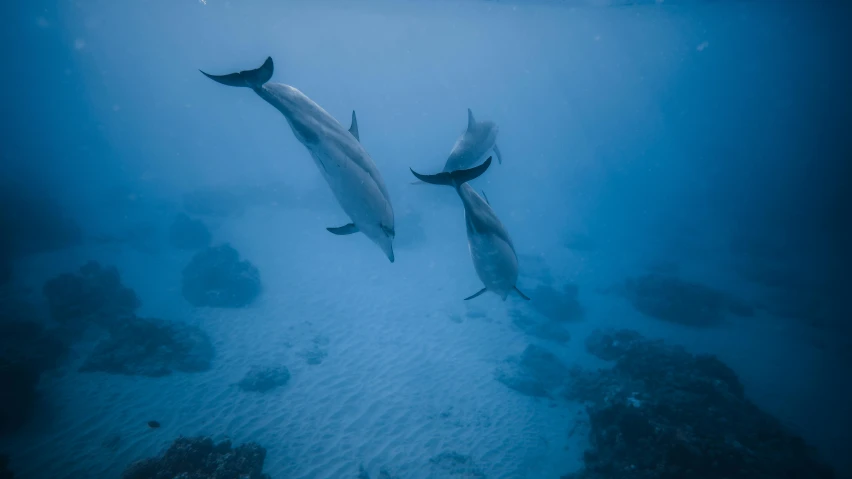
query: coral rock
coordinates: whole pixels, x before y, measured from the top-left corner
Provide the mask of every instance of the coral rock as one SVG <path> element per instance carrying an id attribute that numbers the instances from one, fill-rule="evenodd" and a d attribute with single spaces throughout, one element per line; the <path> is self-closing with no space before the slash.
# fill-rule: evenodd
<path id="1" fill-rule="evenodd" d="M 43 287 L 43 292 L 48 302 L 53 319 L 60 322 L 77 321 L 91 321 L 106 327 L 119 318 L 132 314 L 141 304 L 133 290 L 122 285 L 120 275 L 115 267 L 103 267 L 95 261 L 90 261 L 81 267 L 78 274 L 63 274 L 46 282 Z"/>
<path id="2" fill-rule="evenodd" d="M 280 386 L 286 385 L 291 376 L 289 370 L 284 366 L 263 368 L 257 367 L 251 369 L 246 375 L 238 384 L 242 390 L 252 392 L 266 392 Z"/>
<path id="3" fill-rule="evenodd" d="M 196 254 L 183 271 L 183 295 L 192 305 L 225 308 L 236 308 L 243 307 L 251 303 L 260 294 L 261 288 L 260 276 L 256 267 L 247 261 L 240 260 L 238 252 L 228 244 L 208 248 Z"/>
<path id="4" fill-rule="evenodd" d="M 169 374 L 173 371 L 190 372 L 200 372 L 209 369 L 215 351 L 207 335 L 195 326 L 155 319 L 146 319 L 133 317 L 112 328 L 110 337 L 100 342 L 79 370 L 86 372 L 100 371 L 115 374 L 151 376 L 155 377 Z"/>
<path id="5" fill-rule="evenodd" d="M 122 474 L 121 479 L 269 479 L 269 475 L 261 473 L 267 451 L 256 443 L 249 443 L 233 448 L 229 440 L 215 445 L 210 437 L 185 438 L 180 436 L 162 456 L 139 461 L 129 466 Z"/>

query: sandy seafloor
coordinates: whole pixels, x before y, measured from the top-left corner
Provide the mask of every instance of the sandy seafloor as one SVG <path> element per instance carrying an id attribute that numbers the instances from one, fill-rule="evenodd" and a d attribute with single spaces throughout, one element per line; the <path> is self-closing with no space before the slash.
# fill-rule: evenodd
<path id="1" fill-rule="evenodd" d="M 363 235 L 336 238 L 323 228 L 341 222 L 339 213 L 256 208 L 241 218 L 224 221 L 213 230 L 216 241 L 229 241 L 260 269 L 265 291 L 254 305 L 244 309 L 220 310 L 189 307 L 180 294 L 180 271 L 192 255 L 165 247 L 152 254 L 129 249 L 96 249 L 92 246 L 33 258 L 27 266 L 27 281 L 38 291 L 43 280 L 92 259 L 119 266 L 125 284 L 135 289 L 143 303 L 138 315 L 194 323 L 208 332 L 218 352 L 211 370 L 203 373 L 177 373 L 161 378 L 129 377 L 75 371 L 93 343 L 80 344 L 71 364 L 41 380 L 45 398 L 39 417 L 18 434 L 3 440 L 0 449 L 11 455 L 11 467 L 19 478 L 74 478 L 117 477 L 130 462 L 160 453 L 178 436 L 204 434 L 241 443 L 255 440 L 267 449 L 266 470 L 273 478 L 355 478 L 361 465 L 375 478 L 382 467 L 400 478 L 446 477 L 428 459 L 445 451 L 470 455 L 488 478 L 553 478 L 579 468 L 588 430 L 583 424 L 569 435 L 576 421 L 585 421 L 581 406 L 523 396 L 494 380 L 494 373 L 504 360 L 534 342 L 558 354 L 567 364 L 600 365 L 584 352 L 583 340 L 592 329 L 612 325 L 635 328 L 650 336 L 668 338 L 695 351 L 716 352 L 739 373 L 751 398 L 796 428 L 797 410 L 817 401 L 825 385 L 808 383 L 809 368 L 820 367 L 815 353 L 786 322 L 764 317 L 733 319 L 724 326 L 710 329 L 691 329 L 644 318 L 619 298 L 598 292 L 632 272 L 598 252 L 581 257 L 564 249 L 543 257 L 557 281 L 569 279 L 580 284 L 580 300 L 586 312 L 584 321 L 565 325 L 574 338 L 565 345 L 533 339 L 512 325 L 507 312 L 514 306 L 536 314 L 516 298 L 503 303 L 492 294 L 467 303 L 461 299 L 480 289 L 464 243 L 461 212 L 446 205 L 423 216 L 427 239 L 413 246 L 397 248 L 397 262 L 391 265 Z M 244 393 L 234 386 L 252 365 L 286 365 L 293 375 L 288 385 L 265 394 Z M 458 221 L 457 236 L 441 238 L 430 232 L 452 217 Z M 315 347 L 328 352 L 320 365 L 308 365 L 301 354 Z M 535 268 L 528 259 L 521 286 L 533 291 Z M 812 411 L 813 422 L 831 422 L 831 414 Z M 160 421 L 162 428 L 148 429 L 148 420 Z M 756 341 L 760 343 L 761 355 L 753 355 Z"/>

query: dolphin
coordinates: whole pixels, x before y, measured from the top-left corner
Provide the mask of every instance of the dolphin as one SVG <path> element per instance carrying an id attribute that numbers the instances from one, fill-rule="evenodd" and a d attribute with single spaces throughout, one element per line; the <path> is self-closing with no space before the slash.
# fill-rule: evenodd
<path id="1" fill-rule="evenodd" d="M 499 164 L 502 164 L 502 155 L 496 143 L 496 139 L 499 129 L 495 123 L 487 120 L 478 122 L 474 117 L 472 110 L 468 108 L 468 123 L 467 128 L 457 140 L 452 149 L 444 167 L 443 172 L 472 168 L 489 150 L 493 150 Z"/>
<path id="2" fill-rule="evenodd" d="M 498 163 L 502 164 L 502 155 L 496 143 L 496 139 L 499 129 L 493 121 L 476 121 L 471 109 L 468 109 L 468 124 L 467 128 L 456 141 L 443 168 L 442 172 L 448 172 L 470 168 L 476 165 L 485 154 L 491 151 L 496 155 Z M 418 181 L 411 184 L 422 184 Z"/>
<path id="3" fill-rule="evenodd" d="M 224 85 L 249 88 L 283 114 L 297 139 L 307 148 L 338 202 L 352 222 L 343 226 L 327 228 L 329 232 L 338 235 L 345 235 L 361 232 L 377 244 L 393 264 L 394 258 L 392 243 L 395 236 L 393 209 L 386 186 L 374 162 L 361 144 L 356 116 L 353 110 L 350 129 L 346 129 L 333 117 L 299 90 L 291 86 L 278 83 L 269 83 L 274 69 L 272 57 L 268 57 L 260 68 L 223 75 L 213 75 L 200 71 L 207 77 Z"/>
<path id="4" fill-rule="evenodd" d="M 482 164 L 470 169 L 445 172 L 434 175 L 423 175 L 411 170 L 414 176 L 424 183 L 454 187 L 464 206 L 466 228 L 470 253 L 478 276 L 484 285 L 482 289 L 464 300 L 469 300 L 477 297 L 487 291 L 495 292 L 504 302 L 509 294 L 514 291 L 525 300 L 531 299 L 517 288 L 518 270 L 518 259 L 511 239 L 506 229 L 493 210 L 487 200 L 482 197 L 467 183 L 483 174 L 491 164 L 492 158 L 490 157 Z"/>

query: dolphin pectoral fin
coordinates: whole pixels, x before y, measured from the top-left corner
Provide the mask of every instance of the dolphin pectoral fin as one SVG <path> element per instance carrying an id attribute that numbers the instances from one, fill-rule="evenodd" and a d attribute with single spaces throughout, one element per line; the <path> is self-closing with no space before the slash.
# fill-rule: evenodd
<path id="1" fill-rule="evenodd" d="M 484 288 L 482 289 L 476 293 L 466 298 L 464 298 L 465 301 L 473 299 L 479 296 L 487 291 L 487 288 Z"/>
<path id="2" fill-rule="evenodd" d="M 487 197 L 484 191 L 485 190 L 481 190 L 482 195 L 488 205 L 490 206 L 490 202 Z"/>
<path id="3" fill-rule="evenodd" d="M 473 114 L 471 109 L 469 107 L 468 109 L 468 130 L 472 130 L 475 127 L 476 121 Z"/>
<path id="4" fill-rule="evenodd" d="M 360 143 L 359 131 L 356 116 L 354 109 L 352 113 L 351 125 L 349 129 L 349 131 Z"/>
<path id="5" fill-rule="evenodd" d="M 212 75 L 200 70 L 202 74 L 219 83 L 229 86 L 242 87 L 246 87 L 254 89 L 259 88 L 270 80 L 274 70 L 274 66 L 272 58 L 268 57 L 261 67 L 253 70 L 249 70 L 223 75 Z"/>
<path id="6" fill-rule="evenodd" d="M 353 234 L 359 232 L 358 227 L 354 223 L 350 223 L 340 227 L 331 227 L 327 228 L 328 231 L 336 235 L 346 235 Z"/>
<path id="7" fill-rule="evenodd" d="M 529 301 L 531 299 L 527 296 L 516 287 L 518 286 L 515 286 L 514 289 L 519 295 L 519 296 L 525 300 Z"/>
<path id="8" fill-rule="evenodd" d="M 495 143 L 492 148 L 492 149 L 498 160 L 498 164 L 502 164 L 502 155 L 499 149 L 497 144 Z"/>

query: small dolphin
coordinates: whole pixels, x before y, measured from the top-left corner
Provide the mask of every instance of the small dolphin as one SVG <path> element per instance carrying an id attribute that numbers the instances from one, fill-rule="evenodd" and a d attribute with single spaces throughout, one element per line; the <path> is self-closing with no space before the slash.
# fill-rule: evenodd
<path id="1" fill-rule="evenodd" d="M 471 168 L 476 165 L 483 156 L 491 150 L 497 157 L 498 163 L 502 164 L 502 155 L 496 143 L 496 139 L 499 129 L 493 121 L 476 121 L 470 108 L 468 110 L 468 127 L 456 141 L 444 166 L 442 172 L 448 172 Z M 418 181 L 411 184 L 422 184 Z"/>
<path id="2" fill-rule="evenodd" d="M 502 164 L 502 155 L 496 143 L 496 139 L 499 129 L 493 121 L 476 121 L 470 108 L 468 110 L 468 125 L 466 130 L 456 141 L 444 166 L 443 172 L 447 172 L 471 168 L 476 165 L 479 161 L 489 150 L 493 150 L 499 164 Z"/>
<path id="3" fill-rule="evenodd" d="M 423 175 L 411 170 L 415 177 L 426 183 L 451 186 L 455 188 L 464 206 L 466 227 L 470 251 L 476 272 L 485 287 L 464 300 L 473 299 L 487 291 L 493 292 L 505 300 L 512 290 L 525 300 L 531 299 L 517 288 L 518 270 L 518 260 L 511 238 L 487 200 L 482 197 L 467 183 L 483 174 L 491 164 L 492 158 L 490 157 L 482 164 L 470 169 L 445 172 L 434 175 Z"/>
<path id="4" fill-rule="evenodd" d="M 213 75 L 200 71 L 207 77 L 224 85 L 250 88 L 284 115 L 297 139 L 307 148 L 340 205 L 352 222 L 341 227 L 327 228 L 332 234 L 347 235 L 361 231 L 381 248 L 390 261 L 394 262 L 392 243 L 395 236 L 394 215 L 388 192 L 376 165 L 360 143 L 356 114 L 352 113 L 351 127 L 347 130 L 333 117 L 299 90 L 291 86 L 278 83 L 268 83 L 272 76 L 274 68 L 272 60 L 269 56 L 260 68 L 223 75 Z"/>

